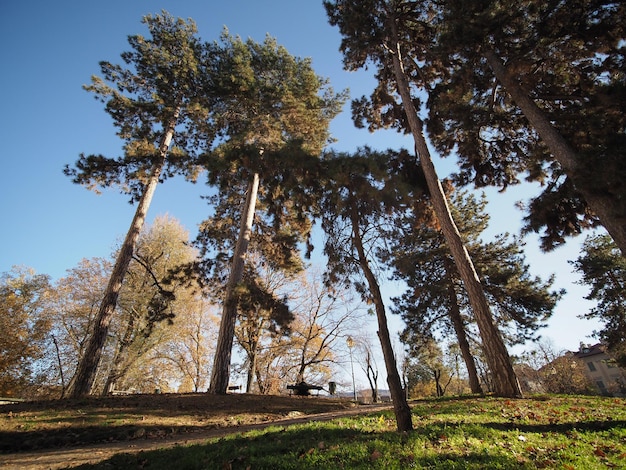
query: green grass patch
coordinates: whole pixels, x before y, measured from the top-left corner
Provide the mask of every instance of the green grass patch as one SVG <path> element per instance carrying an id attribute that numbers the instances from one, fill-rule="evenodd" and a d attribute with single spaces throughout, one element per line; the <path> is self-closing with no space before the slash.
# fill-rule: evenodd
<path id="1" fill-rule="evenodd" d="M 548 468 L 571 470 L 586 469 L 626 468 L 626 400 L 617 398 L 566 396 L 540 397 L 515 400 L 492 398 L 461 398 L 422 400 L 412 403 L 414 431 L 398 434 L 392 412 L 387 412 L 284 427 L 276 426 L 208 441 L 204 444 L 165 450 L 119 455 L 97 465 L 86 465 L 79 468 L 206 469 L 402 469 L 417 468 L 440 469 L 525 469 Z"/>

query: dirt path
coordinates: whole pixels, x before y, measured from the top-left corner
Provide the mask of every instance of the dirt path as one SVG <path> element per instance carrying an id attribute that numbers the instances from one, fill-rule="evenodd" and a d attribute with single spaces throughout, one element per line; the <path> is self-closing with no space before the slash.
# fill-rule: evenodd
<path id="1" fill-rule="evenodd" d="M 79 465 L 98 463 L 120 453 L 136 453 L 149 450 L 165 449 L 177 446 L 200 444 L 211 438 L 220 437 L 273 426 L 287 426 L 312 421 L 325 421 L 344 416 L 349 416 L 369 413 L 392 408 L 390 404 L 385 405 L 377 405 L 361 406 L 351 409 L 330 412 L 285 419 L 250 425 L 227 427 L 194 433 L 190 433 L 183 436 L 179 435 L 163 439 L 150 439 L 66 448 L 8 454 L 0 454 L 0 469 L 7 470 L 54 470 L 75 467 Z"/>

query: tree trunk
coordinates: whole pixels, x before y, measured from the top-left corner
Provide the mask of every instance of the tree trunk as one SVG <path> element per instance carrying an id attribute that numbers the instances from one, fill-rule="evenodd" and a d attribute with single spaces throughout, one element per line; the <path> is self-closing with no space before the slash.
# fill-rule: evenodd
<path id="1" fill-rule="evenodd" d="M 254 378 L 256 374 L 257 363 L 259 336 L 260 326 L 258 329 L 255 324 L 255 330 L 252 334 L 255 336 L 249 342 L 250 349 L 249 354 L 249 365 L 247 373 L 246 388 L 246 393 L 251 393 L 252 386 Z"/>
<path id="2" fill-rule="evenodd" d="M 359 218 L 356 207 L 352 206 L 351 211 L 351 217 L 353 236 L 353 242 L 357 251 L 360 266 L 366 278 L 375 308 L 378 324 L 378 333 L 387 372 L 387 380 L 394 408 L 398 431 L 403 432 L 413 430 L 412 424 L 411 411 L 406 399 L 399 374 L 389 332 L 384 304 L 377 280 L 369 265 L 363 246 L 360 230 Z"/>
<path id="3" fill-rule="evenodd" d="M 368 347 L 366 362 L 366 373 L 372 394 L 372 403 L 378 403 L 378 385 L 377 387 L 378 372 L 373 369 L 372 362 L 371 353 Z"/>
<path id="4" fill-rule="evenodd" d="M 528 95 L 508 70 L 493 50 L 485 50 L 483 54 L 498 80 L 502 84 L 533 127 L 537 132 L 554 157 L 560 164 L 565 172 L 572 180 L 576 189 L 581 193 L 585 200 L 611 236 L 622 252 L 622 256 L 626 257 L 626 221 L 618 209 L 618 201 L 608 191 L 592 191 L 586 186 L 585 173 L 578 161 L 575 151 L 557 130 L 553 126 L 544 113 Z"/>
<path id="5" fill-rule="evenodd" d="M 135 322 L 134 311 L 130 315 L 128 323 L 123 337 L 120 341 L 110 370 L 102 392 L 103 396 L 112 394 L 116 388 L 117 384 L 124 374 L 123 374 L 121 365 L 125 362 L 127 355 L 127 349 L 131 341 L 131 338 L 134 331 Z"/>
<path id="6" fill-rule="evenodd" d="M 63 366 L 60 354 L 60 351 L 57 340 L 55 335 L 51 335 L 52 340 L 55 347 L 56 356 L 57 362 L 59 369 L 60 378 L 61 382 L 61 390 L 60 399 L 63 399 L 66 391 L 65 379 L 63 370 Z"/>
<path id="7" fill-rule="evenodd" d="M 436 396 L 439 397 L 443 397 L 444 395 L 444 391 L 442 387 L 440 382 L 442 373 L 440 369 L 432 369 L 431 371 L 435 380 L 436 390 Z"/>
<path id="8" fill-rule="evenodd" d="M 94 329 L 86 347 L 85 352 L 78 365 L 71 397 L 76 398 L 89 395 L 95 379 L 111 320 L 115 310 L 121 287 L 137 243 L 142 228 L 162 171 L 165 165 L 168 150 L 175 131 L 175 126 L 178 119 L 179 109 L 168 124 L 167 129 L 159 146 L 159 160 L 153 165 L 151 174 L 140 199 L 134 216 L 114 266 L 97 315 L 95 319 Z"/>
<path id="9" fill-rule="evenodd" d="M 256 350 L 251 352 L 249 369 L 247 373 L 246 388 L 246 393 L 252 393 L 252 388 L 253 380 L 255 375 L 256 367 L 256 362 L 257 354 Z"/>
<path id="10" fill-rule="evenodd" d="M 472 393 L 479 394 L 483 394 L 478 375 L 475 362 L 471 352 L 464 324 L 459 307 L 457 295 L 454 286 L 452 273 L 454 269 L 453 263 L 446 257 L 445 264 L 446 273 L 448 280 L 448 293 L 450 304 L 450 309 L 449 313 L 457 338 L 463 359 L 465 363 L 468 374 L 470 387 Z"/>
<path id="11" fill-rule="evenodd" d="M 235 287 L 240 283 L 243 277 L 245 256 L 251 236 L 259 182 L 259 175 L 255 173 L 252 180 L 248 185 L 246 201 L 242 211 L 242 219 L 238 238 L 233 256 L 233 260 L 224 298 L 224 304 L 215 354 L 209 393 L 218 394 L 225 394 L 229 383 L 232 348 L 237 314 L 237 303 L 234 294 Z"/>
<path id="12" fill-rule="evenodd" d="M 521 397 L 522 393 L 507 350 L 500 334 L 494 323 L 483 288 L 451 214 L 446 197 L 432 161 L 422 130 L 423 126 L 411 98 L 410 89 L 403 67 L 400 46 L 397 40 L 397 28 L 393 19 L 390 23 L 395 50 L 391 53 L 397 86 L 411 131 L 415 142 L 415 146 L 427 183 L 434 209 L 443 233 L 468 294 L 481 336 L 487 361 L 494 377 L 494 391 L 497 396 L 506 397 Z"/>

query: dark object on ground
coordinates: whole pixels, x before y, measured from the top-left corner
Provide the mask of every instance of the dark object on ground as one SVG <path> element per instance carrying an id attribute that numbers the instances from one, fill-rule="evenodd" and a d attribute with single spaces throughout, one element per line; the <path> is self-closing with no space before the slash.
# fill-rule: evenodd
<path id="1" fill-rule="evenodd" d="M 323 387 L 309 384 L 303 381 L 294 385 L 288 385 L 287 388 L 289 390 L 293 390 L 294 394 L 300 396 L 309 396 L 311 390 L 323 390 Z"/>

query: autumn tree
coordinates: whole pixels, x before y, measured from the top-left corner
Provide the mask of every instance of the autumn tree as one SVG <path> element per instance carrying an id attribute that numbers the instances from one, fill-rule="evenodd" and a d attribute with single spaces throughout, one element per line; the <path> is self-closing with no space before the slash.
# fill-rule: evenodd
<path id="1" fill-rule="evenodd" d="M 415 39 L 425 37 L 426 45 L 435 32 L 431 25 L 431 10 L 428 2 L 419 3 L 408 1 L 382 0 L 357 1 L 353 0 L 324 1 L 331 24 L 338 26 L 342 35 L 341 50 L 344 55 L 344 66 L 354 71 L 372 62 L 376 67 L 378 84 L 371 97 L 353 101 L 353 115 L 357 126 L 368 125 L 371 131 L 382 127 L 394 127 L 403 132 L 410 133 L 414 140 L 416 153 L 422 169 L 437 219 L 453 257 L 454 262 L 466 289 L 480 330 L 490 367 L 494 373 L 496 395 L 511 397 L 522 395 L 505 345 L 494 323 L 481 282 L 452 216 L 444 190 L 433 163 L 424 133 L 424 124 L 419 112 L 422 101 L 415 93 L 419 88 L 428 89 L 438 73 L 433 69 L 424 70 L 420 65 L 428 54 L 428 48 Z"/>
<path id="2" fill-rule="evenodd" d="M 583 318 L 599 320 L 602 324 L 602 328 L 594 333 L 602 342 L 621 367 L 626 367 L 626 260 L 620 253 L 619 249 L 609 236 L 602 234 L 587 238 L 582 247 L 582 254 L 571 263 L 577 272 L 583 276 L 579 284 L 590 286 L 590 290 L 585 298 L 598 303 L 588 312 L 582 315 Z"/>
<path id="3" fill-rule="evenodd" d="M 525 379 L 527 383 L 535 385 L 534 392 L 540 391 L 547 393 L 570 394 L 589 394 L 594 390 L 594 386 L 585 373 L 585 362 L 577 360 L 571 352 L 557 350 L 551 342 L 546 340 L 542 340 L 533 344 L 532 348 L 521 355 L 519 367 L 523 365 L 528 367 Z"/>
<path id="4" fill-rule="evenodd" d="M 305 382 L 310 383 L 317 383 L 328 380 L 332 367 L 337 361 L 337 342 L 346 338 L 346 332 L 354 330 L 361 317 L 360 302 L 354 301 L 346 290 L 325 285 L 320 274 L 308 271 L 304 273 L 292 288 L 289 298 L 294 317 L 289 326 L 289 339 L 291 354 L 290 376 L 295 383 Z"/>
<path id="5" fill-rule="evenodd" d="M 428 130 L 440 152 L 460 157 L 460 180 L 480 185 L 495 185 L 503 188 L 520 182 L 521 177 L 543 184 L 543 191 L 527 204 L 526 231 L 542 232 L 542 248 L 549 250 L 600 221 L 624 253 L 626 249 L 626 224 L 624 147 L 626 142 L 624 109 L 626 80 L 623 41 L 625 12 L 623 4 L 612 0 L 585 2 L 530 1 L 524 2 L 488 2 L 448 0 L 432 4 L 432 26 L 437 32 L 431 36 L 417 39 L 433 53 L 431 64 L 439 70 L 439 77 L 430 94 Z"/>
<path id="6" fill-rule="evenodd" d="M 417 397 L 436 396 L 436 391 L 431 369 L 416 355 L 407 352 L 404 357 L 402 364 L 403 381 L 406 391 L 407 397 L 409 396 L 413 398 Z"/>
<path id="7" fill-rule="evenodd" d="M 94 323 L 111 270 L 111 262 L 103 258 L 83 259 L 74 267 L 67 270 L 65 276 L 57 280 L 50 290 L 47 303 L 53 323 L 51 337 L 54 347 L 51 363 L 56 377 L 50 379 L 52 384 L 61 386 L 61 399 L 72 387 L 75 379 L 77 366 L 81 361 L 90 336 L 93 330 Z"/>
<path id="8" fill-rule="evenodd" d="M 330 137 L 328 126 L 331 119 L 339 112 L 344 99 L 342 94 L 335 94 L 324 79 L 315 74 L 309 59 L 294 58 L 269 35 L 262 44 L 233 37 L 225 33 L 219 46 L 218 65 L 212 79 L 221 98 L 212 109 L 215 121 L 220 129 L 220 142 L 207 155 L 205 166 L 209 173 L 209 182 L 218 188 L 215 215 L 204 223 L 199 239 L 208 251 L 215 249 L 214 256 L 227 253 L 231 263 L 223 297 L 223 310 L 210 387 L 211 393 L 225 393 L 228 385 L 233 338 L 237 312 L 237 302 L 234 294 L 243 277 L 245 260 L 254 224 L 265 249 L 264 256 L 277 262 L 293 266 L 298 244 L 307 241 L 311 229 L 310 208 L 313 202 L 303 181 L 309 166 L 314 164 Z M 240 212 L 227 219 L 222 217 L 234 208 Z"/>
<path id="9" fill-rule="evenodd" d="M 29 393 L 28 389 L 39 381 L 37 376 L 43 371 L 37 370 L 37 363 L 44 355 L 52 320 L 47 315 L 44 307 L 46 294 L 49 288 L 49 276 L 36 273 L 31 269 L 15 266 L 12 271 L 3 273 L 0 279 L 0 326 L 2 333 L 0 337 L 0 396 L 23 396 Z"/>
<path id="10" fill-rule="evenodd" d="M 167 373 L 161 376 L 161 380 L 164 384 L 179 383 L 178 392 L 201 392 L 207 389 L 210 377 L 211 364 L 219 325 L 218 306 L 211 301 L 208 294 L 198 290 L 193 298 L 187 301 L 185 311 L 178 316 L 170 327 L 173 331 L 164 342 L 158 344 L 149 356 L 150 361 L 154 368 Z"/>
<path id="11" fill-rule="evenodd" d="M 137 34 L 128 38 L 132 50 L 121 55 L 124 65 L 100 62 L 102 77 L 94 76 L 85 89 L 105 104 L 105 109 L 111 116 L 124 144 L 122 157 L 112 158 L 99 155 L 82 155 L 73 169 L 66 165 L 65 172 L 75 182 L 93 189 L 118 185 L 137 205 L 136 212 L 116 261 L 100 307 L 94 329 L 78 368 L 72 396 L 79 397 L 90 393 L 122 285 L 157 184 L 167 178 L 179 174 L 194 180 L 197 174 L 196 155 L 199 144 L 213 141 L 208 112 L 211 90 L 206 81 L 210 50 L 197 39 L 195 23 L 177 19 L 164 12 L 160 15 L 147 15 L 143 20 L 150 32 L 149 39 Z M 175 145 L 171 145 L 176 133 Z"/>
<path id="12" fill-rule="evenodd" d="M 140 368 L 157 347 L 178 332 L 174 325 L 188 322 L 187 314 L 196 304 L 197 286 L 172 277 L 179 267 L 187 265 L 197 259 L 197 251 L 189 246 L 189 234 L 176 219 L 166 216 L 160 216 L 140 234 L 118 302 L 118 314 L 112 323 L 109 342 L 112 350 L 110 363 L 106 369 L 106 379 L 103 389 L 104 394 L 111 393 L 118 388 L 126 389 L 131 386 L 126 379 L 133 370 Z"/>
<path id="13" fill-rule="evenodd" d="M 245 303 L 241 305 L 235 332 L 238 346 L 242 349 L 245 355 L 243 366 L 247 376 L 247 382 L 251 384 L 250 374 L 254 373 L 255 384 L 261 394 L 282 393 L 288 384 L 303 381 L 314 384 L 326 383 L 330 379 L 336 365 L 341 360 L 337 355 L 337 343 L 346 336 L 346 331 L 353 330 L 361 317 L 360 303 L 353 301 L 346 291 L 328 288 L 314 269 L 309 269 L 286 276 L 284 272 L 269 270 L 258 271 L 263 274 L 257 279 L 262 282 L 264 293 L 258 300 L 263 301 L 271 291 L 273 300 L 266 304 L 279 311 L 264 310 L 261 303 L 256 303 L 256 309 L 247 310 Z M 240 285 L 245 288 L 246 278 Z M 285 315 L 277 315 L 282 311 Z"/>
<path id="14" fill-rule="evenodd" d="M 420 223 L 424 215 L 405 213 L 403 222 L 397 224 L 393 232 L 393 242 L 387 255 L 395 268 L 395 276 L 405 282 L 408 288 L 402 296 L 395 300 L 395 312 L 401 314 L 406 326 L 403 337 L 407 344 L 420 343 L 420 338 L 426 340 L 440 333 L 444 337 L 455 334 L 470 378 L 470 385 L 473 393 L 481 393 L 481 387 L 479 382 L 471 346 L 476 335 L 473 329 L 474 322 L 470 311 L 470 303 L 441 232 L 431 225 Z M 451 197 L 451 205 L 454 218 L 458 221 L 465 243 L 481 278 L 499 330 L 508 344 L 513 345 L 534 339 L 538 331 L 549 317 L 563 292 L 549 290 L 554 278 L 544 281 L 540 278 L 531 276 L 523 254 L 523 246 L 518 239 L 505 234 L 498 235 L 490 242 L 483 241 L 481 237 L 488 226 L 489 218 L 485 211 L 487 202 L 484 196 L 480 199 L 464 191 L 455 191 Z"/>

